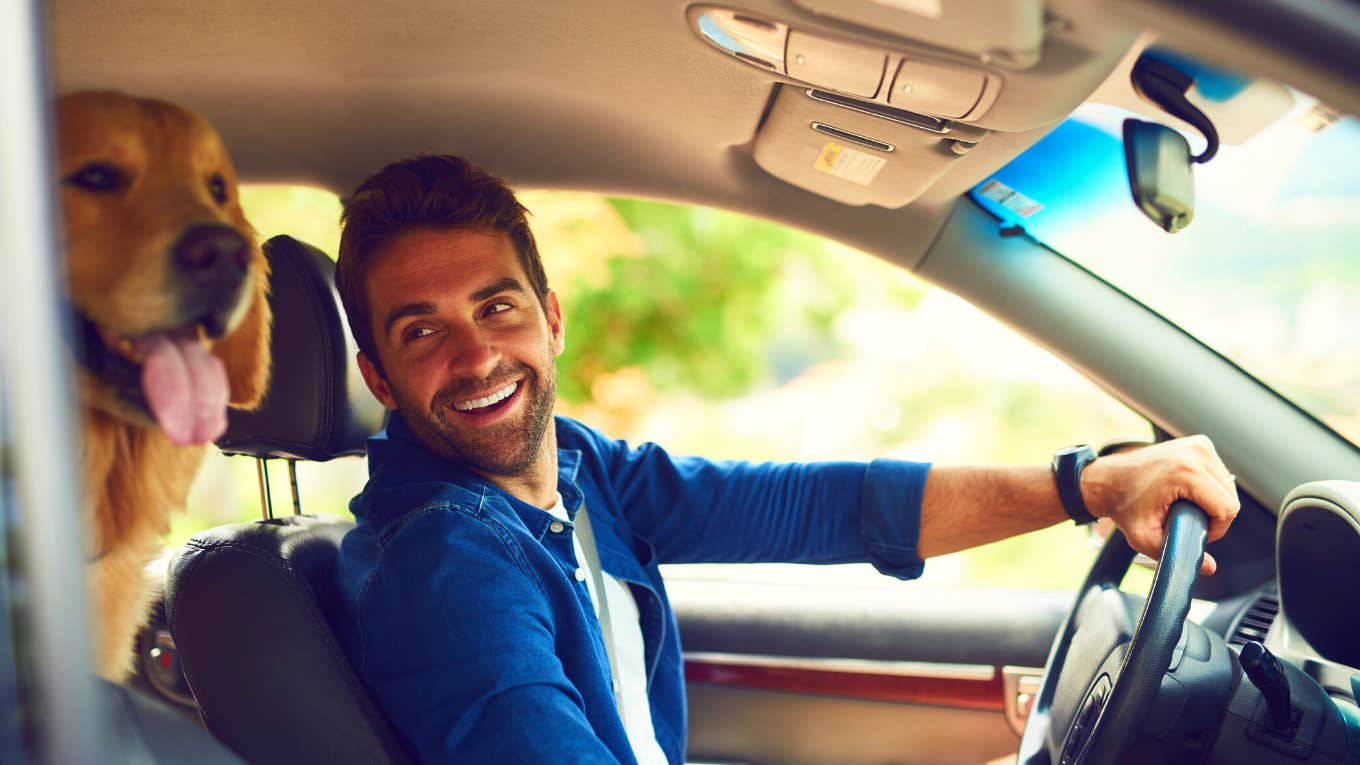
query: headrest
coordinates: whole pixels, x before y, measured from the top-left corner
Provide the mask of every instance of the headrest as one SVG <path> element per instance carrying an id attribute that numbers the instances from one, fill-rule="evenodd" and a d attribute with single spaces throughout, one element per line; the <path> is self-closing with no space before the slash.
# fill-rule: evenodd
<path id="1" fill-rule="evenodd" d="M 230 410 L 227 432 L 216 444 L 224 453 L 321 461 L 343 456 L 364 454 L 366 438 L 381 427 L 384 409 L 368 392 L 353 361 L 356 349 L 343 318 L 341 305 L 334 287 L 334 262 L 318 249 L 286 236 L 277 236 L 264 243 L 263 251 L 271 267 L 269 300 L 273 315 L 271 384 L 260 407 L 252 412 Z"/>

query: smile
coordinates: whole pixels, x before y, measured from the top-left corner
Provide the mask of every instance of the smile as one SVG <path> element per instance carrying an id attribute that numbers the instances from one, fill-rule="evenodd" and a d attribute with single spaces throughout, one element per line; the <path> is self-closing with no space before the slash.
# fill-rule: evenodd
<path id="1" fill-rule="evenodd" d="M 453 408 L 460 412 L 469 412 L 494 406 L 514 394 L 518 387 L 520 381 L 516 381 L 486 396 L 461 402 L 454 403 Z"/>

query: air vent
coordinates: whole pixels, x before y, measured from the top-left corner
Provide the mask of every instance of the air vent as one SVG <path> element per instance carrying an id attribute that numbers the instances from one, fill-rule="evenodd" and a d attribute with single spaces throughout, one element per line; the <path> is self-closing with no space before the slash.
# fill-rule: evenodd
<path id="1" fill-rule="evenodd" d="M 1264 641 L 1268 631 L 1279 612 L 1279 596 L 1273 587 L 1260 595 L 1241 617 L 1231 632 L 1228 642 L 1232 645 L 1240 646 L 1249 641 Z"/>

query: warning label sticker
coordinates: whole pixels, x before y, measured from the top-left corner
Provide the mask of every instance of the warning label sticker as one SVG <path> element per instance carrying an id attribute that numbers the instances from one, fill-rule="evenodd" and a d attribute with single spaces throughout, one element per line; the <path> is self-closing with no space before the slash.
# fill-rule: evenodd
<path id="1" fill-rule="evenodd" d="M 978 190 L 979 195 L 994 202 L 1024 218 L 1032 216 L 1043 208 L 1042 204 L 1012 189 L 1006 185 L 996 180 L 990 180 Z"/>
<path id="2" fill-rule="evenodd" d="M 816 160 L 814 166 L 819 171 L 865 186 L 870 184 L 887 162 L 886 158 L 877 156 L 829 141 L 823 148 Z"/>

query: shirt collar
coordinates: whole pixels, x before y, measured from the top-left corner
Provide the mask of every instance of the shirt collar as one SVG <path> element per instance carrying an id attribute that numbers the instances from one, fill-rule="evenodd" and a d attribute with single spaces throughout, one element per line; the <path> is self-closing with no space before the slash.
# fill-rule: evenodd
<path id="1" fill-rule="evenodd" d="M 489 495 L 500 497 L 515 513 L 535 537 L 541 539 L 554 519 L 549 512 L 517 499 L 461 464 L 444 459 L 425 448 L 398 412 L 392 412 L 385 428 L 367 440 L 370 480 L 365 492 L 432 482 L 441 485 L 440 496 L 448 500 L 481 508 Z M 574 518 L 585 497 L 576 482 L 582 459 L 582 450 L 558 448 L 558 490 L 562 495 L 569 517 Z M 376 515 L 369 503 L 354 503 L 356 517 L 367 511 L 369 515 Z M 394 508 L 401 515 L 412 509 L 408 504 Z M 384 519 L 372 518 L 372 522 L 385 523 Z M 388 503 L 377 502 L 371 504 L 384 505 Z"/>

